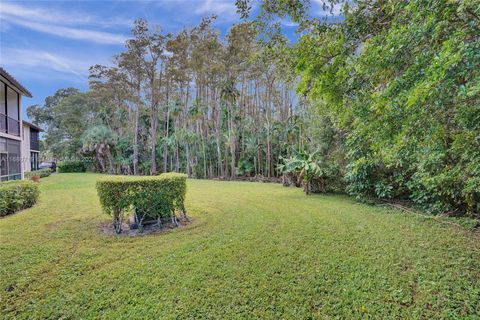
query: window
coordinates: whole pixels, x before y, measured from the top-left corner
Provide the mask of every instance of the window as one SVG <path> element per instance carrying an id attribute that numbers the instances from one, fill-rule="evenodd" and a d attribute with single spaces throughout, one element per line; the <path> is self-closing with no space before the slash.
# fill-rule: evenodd
<path id="1" fill-rule="evenodd" d="M 16 91 L 11 88 L 6 84 L 0 81 L 0 132 L 4 132 L 13 135 L 20 136 L 20 116 L 19 95 Z"/>
<path id="2" fill-rule="evenodd" d="M 36 152 L 31 152 L 30 156 L 31 164 L 31 171 L 35 171 L 39 169 L 39 164 L 38 153 Z"/>
<path id="3" fill-rule="evenodd" d="M 6 85 L 2 82 L 0 82 L 0 114 L 2 114 L 6 115 Z"/>
<path id="4" fill-rule="evenodd" d="M 39 135 L 39 131 L 36 130 L 32 128 L 30 128 L 30 149 L 33 150 L 40 150 Z"/>
<path id="5" fill-rule="evenodd" d="M 8 154 L 5 152 L 1 152 L 0 150 L 0 181 L 3 181 L 8 180 L 8 158 L 7 160 Z"/>
<path id="6" fill-rule="evenodd" d="M 5 132 L 7 131 L 7 127 L 6 108 L 6 85 L 2 82 L 0 82 L 0 132 Z"/>
<path id="7" fill-rule="evenodd" d="M 5 138 L 0 138 L 0 152 L 7 152 L 7 139 Z"/>
<path id="8" fill-rule="evenodd" d="M 21 162 L 20 145 L 20 141 L 7 139 L 8 164 L 9 170 L 9 175 L 11 179 L 13 179 L 20 178 L 21 174 Z"/>
<path id="9" fill-rule="evenodd" d="M 18 93 L 9 87 L 7 87 L 7 116 L 12 119 L 19 120 L 19 104 Z"/>
<path id="10" fill-rule="evenodd" d="M 20 145 L 20 141 L 3 138 L 0 138 L 0 181 L 9 180 L 15 180 L 21 178 L 21 168 Z"/>

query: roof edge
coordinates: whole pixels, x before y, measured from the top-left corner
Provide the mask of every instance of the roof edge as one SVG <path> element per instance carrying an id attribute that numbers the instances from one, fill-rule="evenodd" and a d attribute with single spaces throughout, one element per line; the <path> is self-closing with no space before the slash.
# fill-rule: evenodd
<path id="1" fill-rule="evenodd" d="M 32 123 L 28 122 L 24 120 L 22 120 L 23 124 L 33 128 L 39 131 L 44 132 L 44 130 L 40 127 Z"/>
<path id="2" fill-rule="evenodd" d="M 20 91 L 27 97 L 31 98 L 33 97 L 29 90 L 28 90 L 21 84 L 11 75 L 2 67 L 0 67 L 0 75 L 7 79 L 8 81 Z"/>

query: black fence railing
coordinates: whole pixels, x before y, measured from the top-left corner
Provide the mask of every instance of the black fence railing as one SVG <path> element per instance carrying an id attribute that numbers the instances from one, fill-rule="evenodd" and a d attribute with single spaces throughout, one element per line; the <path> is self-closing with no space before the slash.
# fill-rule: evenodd
<path id="1" fill-rule="evenodd" d="M 38 136 L 38 134 L 34 135 L 35 134 L 31 134 L 30 145 L 30 149 L 33 150 L 39 151 L 40 149 L 40 142 Z"/>
<path id="2" fill-rule="evenodd" d="M 3 114 L 0 114 L 0 132 L 8 133 L 9 134 L 13 135 L 20 136 L 20 122 L 17 120 L 9 117 Z"/>
<path id="3" fill-rule="evenodd" d="M 7 118 L 7 133 L 13 135 L 20 136 L 20 123 L 18 120 L 8 117 Z"/>

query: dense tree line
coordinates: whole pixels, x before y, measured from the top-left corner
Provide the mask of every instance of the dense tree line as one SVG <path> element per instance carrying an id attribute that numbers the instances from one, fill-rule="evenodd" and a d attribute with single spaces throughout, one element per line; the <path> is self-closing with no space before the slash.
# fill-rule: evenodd
<path id="1" fill-rule="evenodd" d="M 342 20 L 338 23 L 330 23 L 329 19 L 313 19 L 308 16 L 310 0 L 275 1 L 263 0 L 261 14 L 256 17 L 260 25 L 269 27 L 276 17 L 290 17 L 303 31 L 296 49 L 296 69 L 301 80 L 296 90 L 317 104 L 319 113 L 331 120 L 335 128 L 344 134 L 343 148 L 346 162 L 342 170 L 347 192 L 362 198 L 369 197 L 403 199 L 411 200 L 434 212 L 471 213 L 480 211 L 480 4 L 477 0 L 452 1 L 440 0 L 386 1 L 362 0 L 324 2 L 325 12 L 341 7 Z M 248 17 L 252 1 L 238 0 L 237 4 L 244 17 Z"/>
<path id="2" fill-rule="evenodd" d="M 166 171 L 180 171 L 194 177 L 282 176 L 285 184 L 305 185 L 307 192 L 337 190 L 362 198 L 379 198 L 411 201 L 433 212 L 467 213 L 474 214 L 480 211 L 480 8 L 478 0 L 455 1 L 437 0 L 391 1 L 325 1 L 324 10 L 333 12 L 334 5 L 341 8 L 341 19 L 316 19 L 308 15 L 310 0 L 237 0 L 237 7 L 245 22 L 232 27 L 224 40 L 212 26 L 212 19 L 204 19 L 197 27 L 170 34 L 148 26 L 147 21 L 137 21 L 125 51 L 115 56 L 113 66 L 93 66 L 90 71 L 90 91 L 84 94 L 72 89 L 60 90 L 41 107 L 35 106 L 29 109 L 29 115 L 37 122 L 49 126 L 44 145 L 57 157 L 77 154 L 94 155 L 98 171 L 128 174 L 153 174 Z M 282 33 L 280 20 L 287 17 L 298 24 L 298 38 L 295 44 L 290 44 Z M 261 4 L 257 16 L 252 17 L 250 12 L 254 2 Z"/>
<path id="3" fill-rule="evenodd" d="M 290 153 L 291 147 L 299 144 L 307 138 L 300 122 L 307 106 L 299 102 L 294 93 L 293 52 L 284 37 L 278 37 L 275 42 L 263 43 L 257 39 L 257 33 L 253 23 L 243 23 L 232 26 L 224 40 L 212 25 L 213 18 L 204 19 L 197 27 L 182 30 L 176 34 L 163 33 L 158 26 L 150 27 L 145 20 L 137 20 L 132 31 L 134 37 L 126 42 L 126 50 L 113 57 L 113 66 L 93 65 L 90 70 L 90 90 L 84 94 L 73 88 L 59 90 L 53 97 L 47 98 L 44 106 L 31 106 L 28 111 L 30 117 L 47 127 L 45 146 L 56 159 L 77 155 L 94 156 L 97 171 L 125 174 L 153 174 L 171 171 L 185 172 L 190 176 L 202 178 L 248 176 L 260 175 L 269 178 L 278 177 L 276 166 L 280 157 Z"/>

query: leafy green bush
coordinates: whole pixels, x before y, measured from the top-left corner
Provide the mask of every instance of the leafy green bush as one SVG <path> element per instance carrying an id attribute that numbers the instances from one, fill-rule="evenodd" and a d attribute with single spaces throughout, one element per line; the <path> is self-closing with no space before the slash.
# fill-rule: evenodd
<path id="1" fill-rule="evenodd" d="M 31 180 L 33 176 L 39 176 L 40 178 L 49 177 L 52 172 L 53 171 L 49 168 L 44 168 L 46 169 L 42 169 L 34 171 L 29 172 L 25 172 L 24 176 L 26 180 Z"/>
<path id="2" fill-rule="evenodd" d="M 120 234 L 122 224 L 124 211 L 134 209 L 144 218 L 158 218 L 175 217 L 175 210 L 178 210 L 185 214 L 184 200 L 186 193 L 186 175 L 177 173 L 166 173 L 159 176 L 149 176 L 145 177 L 133 176 L 109 176 L 98 179 L 96 185 L 98 195 L 104 212 L 113 216 L 113 222 L 116 232 Z"/>
<path id="3" fill-rule="evenodd" d="M 57 167 L 59 173 L 63 173 L 82 172 L 86 172 L 87 168 L 87 164 L 83 161 L 77 160 L 73 160 L 75 161 L 67 161 L 59 163 Z"/>
<path id="4" fill-rule="evenodd" d="M 28 208 L 34 205 L 37 201 L 39 196 L 39 192 L 38 185 L 32 181 L 23 180 L 21 181 L 14 181 L 4 182 L 0 183 L 0 216 L 5 216 L 13 213 L 20 210 Z"/>
<path id="5" fill-rule="evenodd" d="M 348 193 L 362 199 L 377 198 L 388 198 L 411 201 L 432 213 L 450 213 L 480 216 L 480 76 L 480 40 L 478 28 L 478 1 L 375 1 L 373 6 L 363 1 L 339 1 L 344 18 L 341 24 L 321 23 L 308 31 L 299 38 L 294 50 L 296 70 L 300 79 L 296 92 L 307 97 L 320 115 L 327 116 L 340 136 L 346 155 L 345 162 L 337 162 L 343 174 Z M 265 10 L 258 18 L 267 23 L 273 15 L 291 14 L 300 25 L 310 19 L 288 1 L 278 1 L 279 5 L 269 6 L 270 1 L 261 1 Z M 313 128 L 324 128 L 320 120 L 306 125 L 306 133 Z M 316 150 L 310 146 L 323 139 L 313 139 L 308 135 L 307 150 Z"/>
<path id="6" fill-rule="evenodd" d="M 288 180 L 301 182 L 307 195 L 311 193 L 325 193 L 328 191 L 334 191 L 335 180 L 338 180 L 338 171 L 332 163 L 327 161 L 321 156 L 314 153 L 309 153 L 302 151 L 293 150 L 293 156 L 287 159 L 284 159 L 282 164 L 278 168 L 284 175 L 293 174 L 293 179 L 291 178 Z"/>

